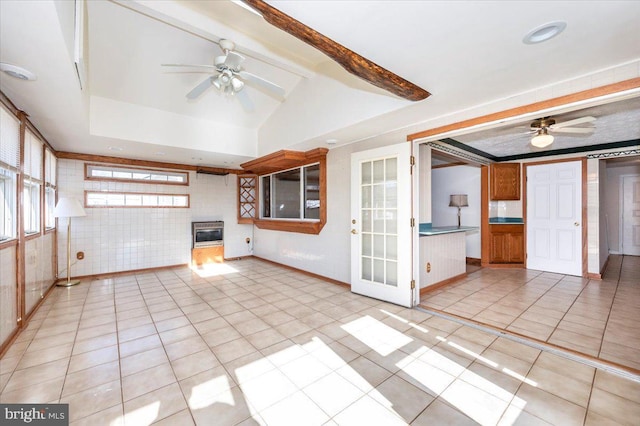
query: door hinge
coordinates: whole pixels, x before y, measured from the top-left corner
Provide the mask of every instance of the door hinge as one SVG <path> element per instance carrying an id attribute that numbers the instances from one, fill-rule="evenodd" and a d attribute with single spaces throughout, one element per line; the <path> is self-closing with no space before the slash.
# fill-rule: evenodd
<path id="1" fill-rule="evenodd" d="M 415 156 L 411 155 L 410 158 L 410 165 L 413 166 L 415 165 Z"/>
<path id="2" fill-rule="evenodd" d="M 412 290 L 415 289 L 415 280 L 411 280 L 411 288 Z"/>
<path id="3" fill-rule="evenodd" d="M 413 227 L 415 227 L 415 218 L 411 218 L 410 222 L 410 226 Z"/>

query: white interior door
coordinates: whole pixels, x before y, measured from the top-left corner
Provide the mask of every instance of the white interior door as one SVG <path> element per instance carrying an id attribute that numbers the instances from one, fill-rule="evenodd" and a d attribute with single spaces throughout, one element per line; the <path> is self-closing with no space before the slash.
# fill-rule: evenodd
<path id="1" fill-rule="evenodd" d="M 351 157 L 351 211 L 352 215 L 351 232 L 351 288 L 353 292 L 411 308 L 414 298 L 411 286 L 412 270 L 411 189 L 412 185 L 410 163 L 411 143 L 404 143 L 361 152 L 353 153 Z"/>
<path id="2" fill-rule="evenodd" d="M 623 191 L 622 208 L 623 212 L 622 223 L 622 231 L 623 235 L 622 242 L 622 254 L 640 256 L 640 176 L 623 176 Z"/>
<path id="3" fill-rule="evenodd" d="M 527 268 L 578 276 L 582 274 L 582 163 L 577 161 L 531 166 L 527 166 Z"/>

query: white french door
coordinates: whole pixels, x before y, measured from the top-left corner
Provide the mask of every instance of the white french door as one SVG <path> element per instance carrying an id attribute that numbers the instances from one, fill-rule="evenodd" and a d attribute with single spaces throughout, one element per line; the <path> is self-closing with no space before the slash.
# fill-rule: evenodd
<path id="1" fill-rule="evenodd" d="M 640 176 L 623 176 L 623 186 L 622 210 L 623 214 L 622 221 L 622 254 L 640 256 Z"/>
<path id="2" fill-rule="evenodd" d="M 411 288 L 412 270 L 411 192 L 412 188 L 410 159 L 411 153 L 411 143 L 405 143 L 355 153 L 351 154 L 351 234 L 351 288 L 352 292 L 412 308 L 415 290 Z"/>
<path id="3" fill-rule="evenodd" d="M 582 275 L 582 193 L 582 161 L 571 161 L 566 162 L 527 166 L 527 268 L 532 269 L 578 276 Z"/>

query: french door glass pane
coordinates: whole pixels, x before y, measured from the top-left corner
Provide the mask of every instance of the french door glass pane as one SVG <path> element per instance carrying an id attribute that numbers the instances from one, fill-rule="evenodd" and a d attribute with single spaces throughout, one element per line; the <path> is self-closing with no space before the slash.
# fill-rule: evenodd
<path id="1" fill-rule="evenodd" d="M 397 286 L 397 275 L 398 244 L 397 233 L 398 226 L 397 211 L 397 157 L 362 162 L 361 165 L 361 195 L 360 199 L 361 203 L 361 263 L 362 267 L 361 280 L 392 286 Z"/>

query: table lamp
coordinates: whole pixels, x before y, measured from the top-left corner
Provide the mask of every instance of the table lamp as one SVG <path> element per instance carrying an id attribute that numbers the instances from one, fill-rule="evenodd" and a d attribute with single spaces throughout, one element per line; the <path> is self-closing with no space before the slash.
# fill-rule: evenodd
<path id="1" fill-rule="evenodd" d="M 450 196 L 450 200 L 449 207 L 458 207 L 458 228 L 462 227 L 461 226 L 461 207 L 468 207 L 468 194 L 454 194 Z"/>

